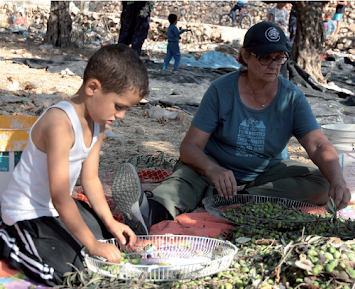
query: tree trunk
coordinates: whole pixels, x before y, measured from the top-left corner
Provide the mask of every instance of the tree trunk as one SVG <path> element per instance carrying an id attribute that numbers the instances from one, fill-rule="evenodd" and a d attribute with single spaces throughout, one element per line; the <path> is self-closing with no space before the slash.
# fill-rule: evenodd
<path id="1" fill-rule="evenodd" d="M 322 17 L 324 6 L 328 3 L 325 1 L 293 1 L 292 3 L 296 11 L 297 21 L 297 26 L 295 40 L 292 49 L 292 55 L 291 59 L 295 60 L 298 65 L 311 75 L 320 83 L 324 83 L 325 81 L 321 71 L 321 59 L 324 49 L 323 47 L 324 29 Z"/>
<path id="2" fill-rule="evenodd" d="M 71 46 L 71 39 L 70 37 L 72 29 L 72 20 L 70 14 L 69 7 L 70 1 L 51 1 L 51 9 L 50 14 L 47 25 L 47 30 L 46 35 L 44 41 L 45 44 L 51 44 L 55 47 L 63 48 Z"/>

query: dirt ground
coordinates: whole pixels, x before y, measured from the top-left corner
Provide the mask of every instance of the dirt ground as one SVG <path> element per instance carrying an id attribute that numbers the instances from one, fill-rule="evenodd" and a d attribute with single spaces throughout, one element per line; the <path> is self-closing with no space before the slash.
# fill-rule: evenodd
<path id="1" fill-rule="evenodd" d="M 149 104 L 141 103 L 128 110 L 124 119 L 115 122 L 108 130 L 120 138 L 107 137 L 104 141 L 101 151 L 99 173 L 103 174 L 114 171 L 117 166 L 133 156 L 144 156 L 138 159 L 138 169 L 148 167 L 149 155 L 156 158 L 161 157 L 172 163 L 179 157 L 179 146 L 187 131 L 193 116 L 180 110 L 178 120 L 158 120 L 149 118 L 147 111 Z M 0 69 L 2 73 L 0 79 L 0 96 L 12 95 L 26 97 L 41 94 L 61 94 L 64 98 L 75 93 L 82 83 L 81 77 L 61 75 L 60 73 L 50 73 L 43 69 L 34 69 L 24 65 L 16 64 L 10 61 L 0 61 Z M 24 39 L 19 35 L 0 35 L 0 55 L 3 59 L 20 58 L 18 57 L 49 59 L 64 57 L 87 60 L 94 51 L 90 49 L 79 49 L 75 48 L 59 50 L 55 49 L 49 50 L 39 49 L 39 43 Z M 39 115 L 35 108 L 28 107 L 20 103 L 6 105 L 0 101 L 1 107 L 0 114 L 12 114 Z M 291 159 L 307 162 L 311 162 L 307 154 L 296 139 L 292 138 L 289 143 L 289 151 Z M 163 166 L 160 159 L 155 160 L 159 163 L 151 164 L 153 168 L 161 167 L 169 170 L 173 169 L 171 165 Z M 13 85 L 18 82 L 18 86 Z"/>

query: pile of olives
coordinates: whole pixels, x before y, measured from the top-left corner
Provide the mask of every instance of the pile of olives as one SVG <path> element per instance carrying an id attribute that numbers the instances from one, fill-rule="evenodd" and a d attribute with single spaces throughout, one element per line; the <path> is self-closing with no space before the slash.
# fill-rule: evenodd
<path id="1" fill-rule="evenodd" d="M 130 263 L 134 265 L 137 265 L 141 263 L 141 261 L 142 255 L 138 254 L 128 254 L 124 252 L 121 252 L 121 259 L 118 265 L 102 265 L 102 269 L 109 272 L 110 274 L 115 275 L 119 274 L 120 270 L 120 267 L 125 264 Z"/>
<path id="2" fill-rule="evenodd" d="M 325 214 L 321 215 L 315 214 L 311 215 L 299 209 L 291 208 L 282 204 L 273 204 L 269 202 L 265 202 L 261 203 L 246 203 L 234 208 L 228 208 L 223 211 L 222 215 L 236 224 L 253 226 L 261 228 L 266 228 L 290 230 L 297 230 L 302 228 L 312 222 L 319 222 L 328 220 L 330 216 Z"/>

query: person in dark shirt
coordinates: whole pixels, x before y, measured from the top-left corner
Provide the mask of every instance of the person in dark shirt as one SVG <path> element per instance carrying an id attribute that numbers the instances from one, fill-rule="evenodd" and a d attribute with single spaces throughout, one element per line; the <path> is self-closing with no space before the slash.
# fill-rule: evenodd
<path id="1" fill-rule="evenodd" d="M 169 14 L 168 18 L 170 25 L 167 32 L 168 38 L 167 54 L 165 55 L 163 70 L 166 70 L 170 61 L 173 56 L 175 61 L 174 67 L 174 71 L 176 71 L 179 69 L 180 57 L 180 51 L 179 46 L 180 34 L 181 34 L 186 31 L 190 31 L 187 29 L 183 30 L 179 30 L 176 26 L 178 19 L 177 15 L 173 14 Z"/>
<path id="2" fill-rule="evenodd" d="M 118 43 L 126 44 L 127 45 L 131 45 L 131 47 L 139 56 L 141 53 L 142 45 L 147 37 L 149 28 L 150 18 L 151 9 L 152 9 L 151 1 L 123 1 L 123 7 L 121 17 L 121 26 L 119 38 Z"/>
<path id="3" fill-rule="evenodd" d="M 334 15 L 333 20 L 335 21 L 337 28 L 335 32 L 335 36 L 336 35 L 339 33 L 340 29 L 340 22 L 342 21 L 344 13 L 345 13 L 345 8 L 347 4 L 347 1 L 337 1 L 336 11 Z"/>
<path id="4" fill-rule="evenodd" d="M 289 38 L 291 46 L 292 46 L 295 38 L 297 25 L 297 21 L 296 12 L 294 8 L 294 6 L 293 5 L 289 16 L 289 25 L 288 29 L 289 33 Z"/>

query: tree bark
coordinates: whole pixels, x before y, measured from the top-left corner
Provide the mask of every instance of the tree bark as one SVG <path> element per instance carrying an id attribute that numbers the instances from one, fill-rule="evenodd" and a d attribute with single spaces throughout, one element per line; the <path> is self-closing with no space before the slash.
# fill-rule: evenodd
<path id="1" fill-rule="evenodd" d="M 296 35 L 292 49 L 292 54 L 291 58 L 302 68 L 307 72 L 314 77 L 317 82 L 322 83 L 326 82 L 321 72 L 321 59 L 324 50 L 323 46 L 324 38 L 324 29 L 322 15 L 324 6 L 328 3 L 325 1 L 293 1 L 292 3 L 296 11 L 297 23 Z"/>
<path id="2" fill-rule="evenodd" d="M 71 46 L 71 39 L 70 37 L 72 29 L 72 20 L 70 14 L 69 7 L 70 1 L 51 1 L 51 9 L 50 14 L 47 25 L 47 32 L 44 41 L 45 44 L 51 44 L 55 47 L 65 48 Z"/>

